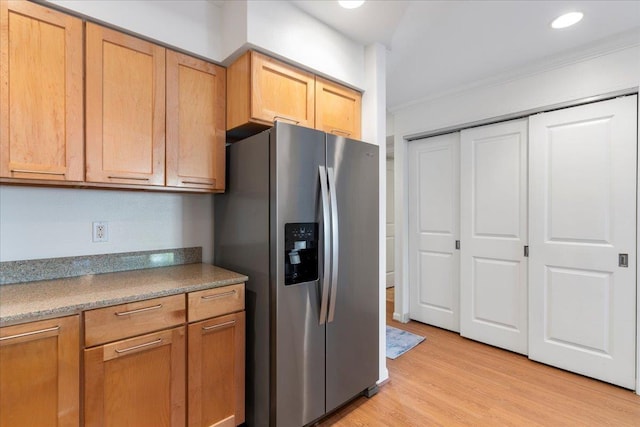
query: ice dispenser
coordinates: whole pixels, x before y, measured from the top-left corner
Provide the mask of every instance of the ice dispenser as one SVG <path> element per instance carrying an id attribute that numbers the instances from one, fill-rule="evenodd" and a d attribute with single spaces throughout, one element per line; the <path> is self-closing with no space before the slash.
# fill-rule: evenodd
<path id="1" fill-rule="evenodd" d="M 292 285 L 305 282 L 313 281 L 318 279 L 318 223 L 285 223 L 285 285 Z"/>

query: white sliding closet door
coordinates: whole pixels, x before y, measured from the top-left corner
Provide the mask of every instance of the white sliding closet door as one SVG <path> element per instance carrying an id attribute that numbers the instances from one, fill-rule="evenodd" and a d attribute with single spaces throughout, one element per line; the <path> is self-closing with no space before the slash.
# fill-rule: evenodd
<path id="1" fill-rule="evenodd" d="M 527 242 L 527 142 L 528 136 L 527 119 L 513 121 L 469 129 L 461 131 L 461 280 L 460 333 L 465 337 L 527 355 L 528 332 L 527 323 L 527 260 L 523 250 Z"/>
<path id="2" fill-rule="evenodd" d="M 540 114 L 530 118 L 530 280 L 530 330 L 529 357 L 535 360 L 629 388 L 635 388 L 636 250 L 636 205 L 637 95 Z M 619 266 L 625 257 L 626 253 L 627 267 Z"/>
<path id="3" fill-rule="evenodd" d="M 454 247 L 459 235 L 459 133 L 453 133 L 410 142 L 408 149 L 409 238 L 410 318 L 432 325 L 459 332 L 459 252 Z"/>

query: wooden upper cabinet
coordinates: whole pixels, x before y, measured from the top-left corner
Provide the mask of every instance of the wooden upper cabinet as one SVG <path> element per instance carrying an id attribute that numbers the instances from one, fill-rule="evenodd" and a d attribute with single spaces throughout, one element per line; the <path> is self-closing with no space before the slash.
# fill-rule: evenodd
<path id="1" fill-rule="evenodd" d="M 0 328 L 0 426 L 51 426 L 70 427 L 79 425 L 79 409 L 80 405 L 79 380 L 80 369 L 79 358 L 79 316 L 66 317 Z"/>
<path id="2" fill-rule="evenodd" d="M 362 94 L 357 91 L 316 76 L 315 88 L 316 110 L 316 128 L 326 132 L 347 137 L 353 139 L 361 139 L 361 110 Z"/>
<path id="3" fill-rule="evenodd" d="M 82 24 L 81 20 L 27 1 L 11 1 L 1 0 L 0 5 L 0 177 L 66 181 L 84 181 L 84 160 L 83 149 Z"/>
<path id="4" fill-rule="evenodd" d="M 165 185 L 165 49 L 152 43 L 87 22 L 86 29 L 86 181 L 93 182 L 150 185 Z"/>
<path id="5" fill-rule="evenodd" d="M 226 91 L 226 70 L 213 64 L 172 51 L 167 51 L 166 77 L 167 81 L 166 122 L 167 139 L 166 144 L 166 186 L 198 188 L 211 191 L 225 191 L 225 113 Z"/>
<path id="6" fill-rule="evenodd" d="M 315 124 L 315 104 L 314 75 L 274 59 L 253 51 L 248 51 L 231 65 L 228 69 L 227 131 L 240 127 L 247 127 L 264 128 L 272 125 L 277 119 L 300 125 L 313 128 Z"/>

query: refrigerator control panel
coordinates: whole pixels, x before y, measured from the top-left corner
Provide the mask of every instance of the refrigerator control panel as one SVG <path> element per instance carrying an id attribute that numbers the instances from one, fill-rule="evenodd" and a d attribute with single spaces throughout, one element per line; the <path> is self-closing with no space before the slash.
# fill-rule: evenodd
<path id="1" fill-rule="evenodd" d="M 318 223 L 285 223 L 285 285 L 292 285 L 317 280 L 318 276 Z"/>

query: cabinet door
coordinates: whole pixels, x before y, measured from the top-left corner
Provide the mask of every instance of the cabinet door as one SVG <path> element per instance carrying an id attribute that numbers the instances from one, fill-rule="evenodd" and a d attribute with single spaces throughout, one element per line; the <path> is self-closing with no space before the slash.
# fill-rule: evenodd
<path id="1" fill-rule="evenodd" d="M 172 51 L 167 51 L 167 118 L 167 156 L 166 185 L 171 186 L 223 191 L 225 187 L 225 115 L 226 81 L 225 69 L 210 63 Z"/>
<path id="2" fill-rule="evenodd" d="M 151 185 L 164 185 L 165 145 L 165 49 L 154 44 L 87 22 L 86 33 L 86 181 L 94 182 Z"/>
<path id="3" fill-rule="evenodd" d="M 251 56 L 252 89 L 251 94 L 251 115 L 252 119 L 271 124 L 277 120 L 281 120 L 294 123 L 303 126 L 313 128 L 315 124 L 315 104 L 314 75 L 258 53 L 252 51 Z"/>
<path id="4" fill-rule="evenodd" d="M 185 329 L 183 326 L 173 329 L 129 339 L 85 350 L 85 393 L 84 397 L 86 426 L 152 426 L 156 427 L 185 425 Z"/>
<path id="5" fill-rule="evenodd" d="M 83 145 L 82 20 L 24 1 L 0 1 L 0 177 L 49 180 L 82 181 L 84 177 Z"/>
<path id="6" fill-rule="evenodd" d="M 315 127 L 320 130 L 353 139 L 361 139 L 361 103 L 362 97 L 361 93 L 333 82 L 317 77 L 316 76 L 315 88 L 316 110 Z"/>
<path id="7" fill-rule="evenodd" d="M 79 423 L 79 325 L 78 316 L 67 317 L 30 323 L 0 329 L 0 425 L 4 427 L 43 426 L 77 427 Z"/>
<path id="8" fill-rule="evenodd" d="M 238 312 L 189 325 L 189 348 L 188 385 L 189 395 L 188 426 L 193 427 L 211 426 L 222 427 L 230 427 L 244 423 L 245 329 L 245 312 Z"/>

